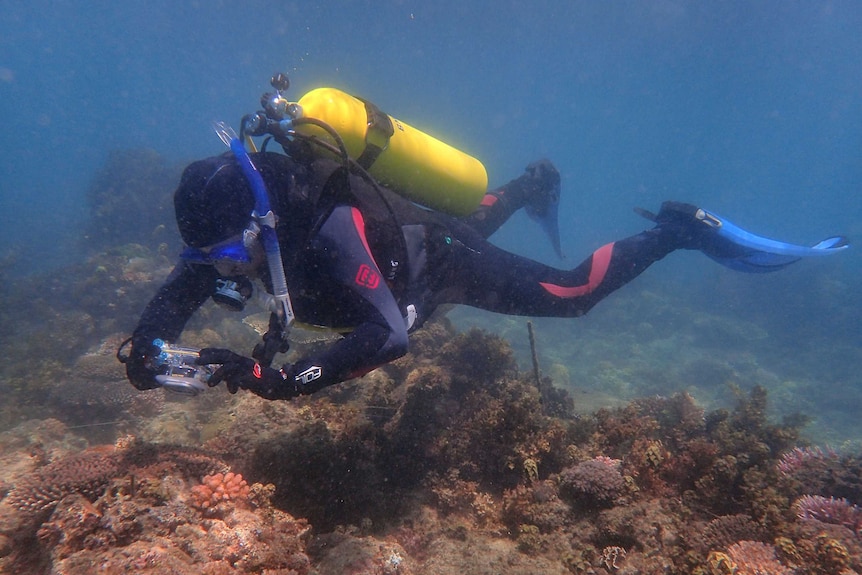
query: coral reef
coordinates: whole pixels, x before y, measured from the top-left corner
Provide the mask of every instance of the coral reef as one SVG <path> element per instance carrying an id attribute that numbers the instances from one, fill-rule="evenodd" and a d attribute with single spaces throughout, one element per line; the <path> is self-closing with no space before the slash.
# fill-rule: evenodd
<path id="1" fill-rule="evenodd" d="M 0 532 L 10 536 L 26 535 L 29 529 L 38 525 L 66 496 L 78 494 L 92 501 L 102 494 L 114 478 L 122 476 L 140 476 L 145 477 L 174 469 L 192 477 L 219 470 L 224 470 L 227 466 L 224 462 L 199 450 L 188 447 L 132 443 L 127 447 L 117 447 L 112 445 L 92 447 L 82 452 L 65 455 L 19 478 L 3 500 L 0 509 Z"/>
<path id="2" fill-rule="evenodd" d="M 748 514 L 735 514 L 717 517 L 709 521 L 703 529 L 700 535 L 692 540 L 693 546 L 703 552 L 708 552 L 715 549 L 724 549 L 738 541 L 745 540 L 760 540 L 764 537 L 763 530 Z"/>
<path id="3" fill-rule="evenodd" d="M 318 553 L 321 559 L 316 566 L 318 575 L 360 575 L 364 574 L 385 575 L 409 575 L 422 572 L 416 570 L 415 563 L 397 542 L 380 541 L 372 537 L 357 537 L 347 533 L 337 531 L 325 536 L 318 537 L 310 546 L 310 553 Z"/>
<path id="4" fill-rule="evenodd" d="M 270 499 L 273 489 L 259 484 L 249 486 L 240 475 L 226 471 L 226 463 L 196 448 L 147 444 L 125 440 L 118 446 L 99 446 L 66 455 L 21 476 L 0 505 L 0 570 L 19 573 L 26 564 L 36 573 L 35 565 L 53 566 L 52 572 L 87 573 L 97 563 L 101 572 L 204 573 L 259 572 L 265 569 L 282 569 L 284 573 L 307 574 L 310 564 L 305 548 L 309 525 L 271 506 Z"/>
<path id="5" fill-rule="evenodd" d="M 800 417 L 773 423 L 766 417 L 766 395 L 759 387 L 739 396 L 735 409 L 707 412 L 687 394 L 648 398 L 574 418 L 547 415 L 532 377 L 518 373 L 505 342 L 482 332 L 453 333 L 443 324 L 432 324 L 405 361 L 357 381 L 291 402 L 266 402 L 252 396 L 205 395 L 195 400 L 200 412 L 189 411 L 185 403 L 170 403 L 144 426 L 145 434 L 199 441 L 188 429 L 208 425 L 206 449 L 125 439 L 116 445 L 47 452 L 7 483 L 0 550 L 1 566 L 38 565 L 37 572 L 82 572 L 82 565 L 99 562 L 107 572 L 206 573 L 294 572 L 299 573 L 442 573 L 494 571 L 504 573 L 667 573 L 672 575 L 726 573 L 851 574 L 862 566 L 856 507 L 858 459 L 798 444 Z M 101 377 L 99 351 L 92 347 L 80 361 L 95 382 Z M 7 440 L 17 450 L 26 445 L 20 433 Z"/>
<path id="6" fill-rule="evenodd" d="M 125 483 L 118 483 L 93 503 L 77 494 L 66 497 L 39 530 L 36 541 L 41 555 L 17 556 L 13 553 L 0 564 L 10 569 L 20 569 L 24 559 L 51 564 L 54 572 L 77 574 L 92 573 L 93 565 L 99 565 L 99 572 L 114 574 L 130 573 L 288 573 L 303 575 L 309 572 L 310 560 L 304 549 L 309 530 L 308 524 L 270 507 L 254 510 L 226 508 L 222 518 L 203 518 L 194 508 L 185 503 L 186 484 L 177 477 L 168 475 L 152 486 L 156 491 L 141 490 L 134 493 L 129 492 Z"/>

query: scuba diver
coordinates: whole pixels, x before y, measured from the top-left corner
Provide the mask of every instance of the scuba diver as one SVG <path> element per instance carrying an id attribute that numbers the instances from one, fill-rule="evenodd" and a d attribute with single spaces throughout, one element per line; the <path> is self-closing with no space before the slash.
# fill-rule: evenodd
<path id="1" fill-rule="evenodd" d="M 231 394 L 242 388 L 270 400 L 294 398 L 364 374 L 408 353 L 408 334 L 422 325 L 440 304 L 462 304 L 504 314 L 577 318 L 675 249 L 698 250 L 733 269 L 752 272 L 778 270 L 805 256 L 834 253 L 847 247 L 846 239 L 834 236 L 812 247 L 797 246 L 757 236 L 700 207 L 678 202 L 664 202 L 657 214 L 638 210 L 655 224 L 641 233 L 602 246 L 573 269 L 559 269 L 507 252 L 487 240 L 514 213 L 522 209 L 542 223 L 559 255 L 560 249 L 556 212 L 560 197 L 560 174 L 547 159 L 530 164 L 523 175 L 501 187 L 484 193 L 473 211 L 455 216 L 420 206 L 371 177 L 365 163 L 352 160 L 347 153 L 324 155 L 313 151 L 320 138 L 297 137 L 300 112 L 291 108 L 292 120 L 287 131 L 283 114 L 268 109 L 244 120 L 241 137 L 224 130 L 220 134 L 232 151 L 190 164 L 183 173 L 174 197 L 176 221 L 186 248 L 168 279 L 145 309 L 131 338 L 131 352 L 119 356 L 133 385 L 140 390 L 160 387 L 159 343 L 178 339 L 187 321 L 209 298 L 239 310 L 252 295 L 255 279 L 272 295 L 269 329 L 248 357 L 223 348 L 204 348 L 195 356 L 194 363 L 218 367 L 205 381 L 210 388 L 224 381 Z M 278 367 L 270 367 L 276 355 L 288 351 L 287 333 L 293 320 L 343 331 L 343 337 L 324 349 Z M 243 142 L 249 135 L 272 134 L 285 152 L 245 152 Z M 263 95 L 285 110 L 278 86 L 276 95 Z M 387 146 L 380 146 L 373 154 L 388 153 Z"/>

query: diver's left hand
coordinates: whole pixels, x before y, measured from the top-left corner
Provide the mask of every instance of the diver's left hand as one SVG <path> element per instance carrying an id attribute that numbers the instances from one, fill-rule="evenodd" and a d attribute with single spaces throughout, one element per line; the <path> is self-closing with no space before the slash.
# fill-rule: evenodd
<path id="1" fill-rule="evenodd" d="M 205 348 L 200 351 L 199 364 L 218 364 L 222 365 L 212 375 L 208 381 L 210 387 L 217 386 L 221 381 L 225 381 L 228 391 L 234 395 L 240 388 L 248 390 L 257 395 L 266 399 L 288 399 L 299 395 L 295 382 L 292 377 L 287 379 L 282 371 L 263 366 L 253 359 L 245 357 L 235 353 L 228 349 L 214 348 Z"/>

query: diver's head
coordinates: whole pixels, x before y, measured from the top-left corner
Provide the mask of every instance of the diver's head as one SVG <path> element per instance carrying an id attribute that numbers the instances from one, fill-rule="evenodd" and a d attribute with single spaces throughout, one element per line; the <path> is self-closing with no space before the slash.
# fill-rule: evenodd
<path id="1" fill-rule="evenodd" d="M 185 243 L 192 248 L 203 249 L 218 245 L 243 232 L 250 222 L 255 205 L 253 194 L 239 166 L 233 158 L 227 154 L 194 162 L 186 168 L 174 196 L 175 211 L 178 228 Z"/>
<path id="2" fill-rule="evenodd" d="M 195 162 L 186 168 L 174 197 L 177 222 L 182 238 L 189 247 L 181 254 L 182 258 L 191 263 L 213 265 L 221 277 L 244 276 L 254 277 L 266 258 L 259 236 L 259 228 L 252 216 L 255 202 L 247 181 L 236 162 L 228 154 Z"/>

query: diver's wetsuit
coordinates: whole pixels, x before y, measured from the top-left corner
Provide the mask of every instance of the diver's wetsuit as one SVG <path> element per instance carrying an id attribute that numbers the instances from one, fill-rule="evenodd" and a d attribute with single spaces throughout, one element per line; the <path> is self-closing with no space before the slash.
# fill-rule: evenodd
<path id="1" fill-rule="evenodd" d="M 603 246 L 573 270 L 564 271 L 506 252 L 486 240 L 524 201 L 518 197 L 517 180 L 489 194 L 476 213 L 461 220 L 422 208 L 383 188 L 381 194 L 359 176 L 350 176 L 350 193 L 336 186 L 322 192 L 337 164 L 321 160 L 305 167 L 280 154 L 257 154 L 255 158 L 274 200 L 279 222 L 277 227 L 292 304 L 298 321 L 335 328 L 350 327 L 354 330 L 319 354 L 300 359 L 295 365 L 297 373 L 316 365 L 322 374 L 304 394 L 365 373 L 406 353 L 408 328 L 405 322 L 408 306 L 414 306 L 418 316 L 411 328 L 417 327 L 442 303 L 464 304 L 509 315 L 577 317 L 678 246 L 671 236 L 658 228 Z M 214 293 L 218 275 L 214 267 L 181 261 L 144 311 L 134 337 L 176 340 L 190 316 Z M 207 161 L 231 161 L 225 156 Z"/>

